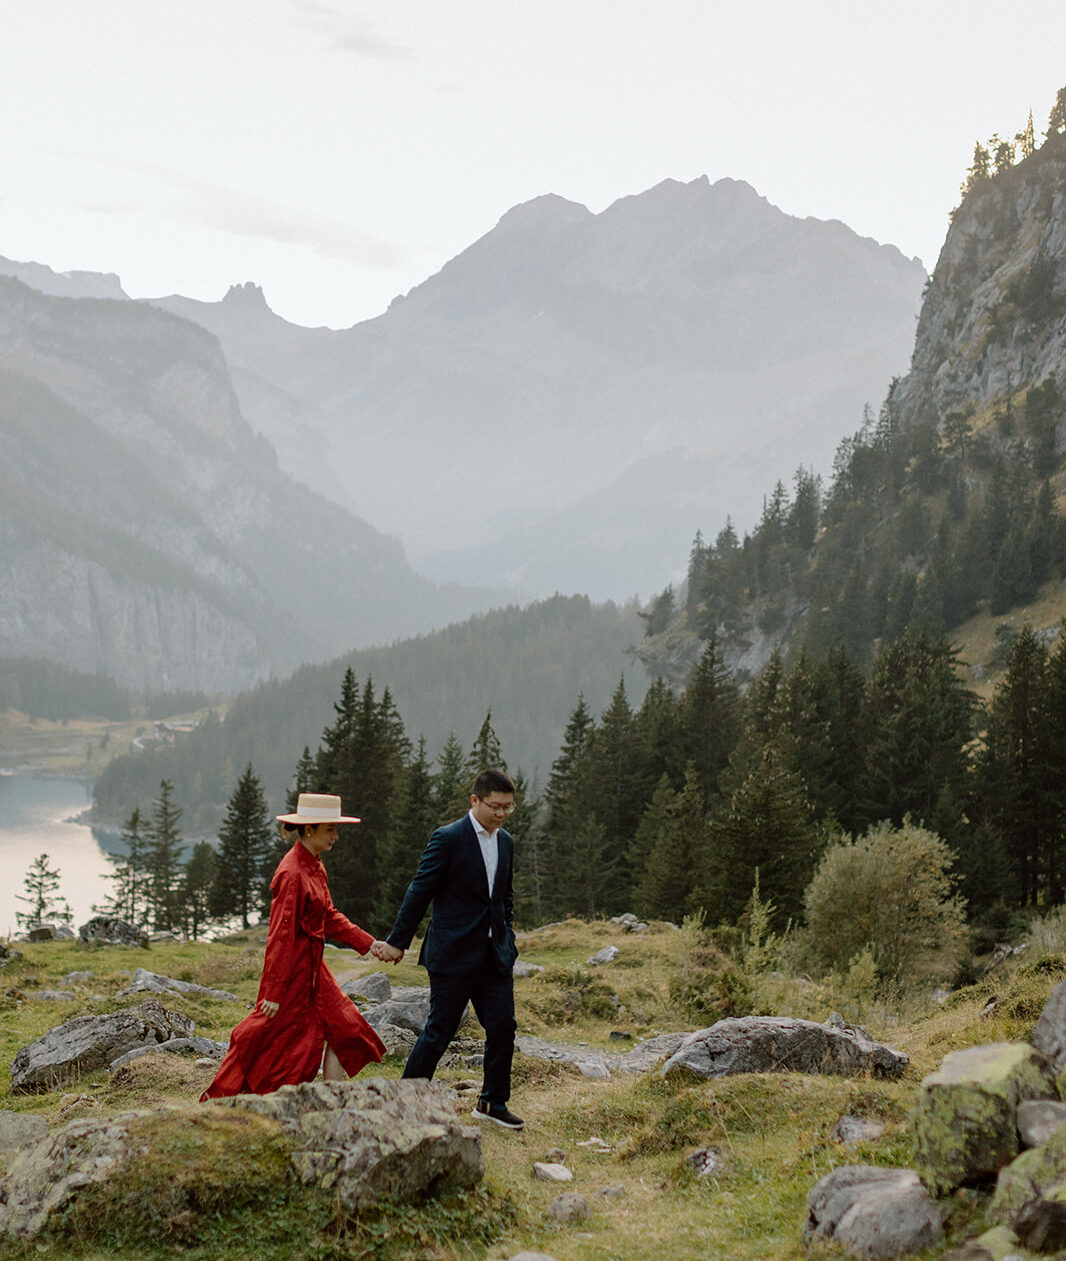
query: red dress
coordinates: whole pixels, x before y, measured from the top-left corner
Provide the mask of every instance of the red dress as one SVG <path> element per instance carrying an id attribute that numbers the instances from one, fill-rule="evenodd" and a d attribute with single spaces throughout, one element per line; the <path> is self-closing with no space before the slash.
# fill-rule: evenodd
<path id="1" fill-rule="evenodd" d="M 277 866 L 271 884 L 272 899 L 263 971 L 255 1010 L 233 1029 L 229 1050 L 212 1083 L 200 1099 L 244 1093 L 268 1094 L 282 1085 L 315 1079 L 322 1059 L 324 1041 L 329 1043 L 347 1074 L 354 1075 L 368 1062 L 380 1062 L 386 1047 L 321 961 L 326 937 L 366 954 L 374 938 L 341 914 L 332 904 L 324 864 L 297 841 Z M 268 1019 L 258 1007 L 261 1000 L 280 1004 L 276 1015 Z"/>

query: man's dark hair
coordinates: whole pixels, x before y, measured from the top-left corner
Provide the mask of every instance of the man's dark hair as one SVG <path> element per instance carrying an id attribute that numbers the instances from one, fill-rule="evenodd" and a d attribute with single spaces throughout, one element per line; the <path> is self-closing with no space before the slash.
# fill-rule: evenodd
<path id="1" fill-rule="evenodd" d="M 480 800 L 494 792 L 515 794 L 516 790 L 513 780 L 504 772 L 497 769 L 486 769 L 479 773 L 474 782 L 472 791 Z"/>

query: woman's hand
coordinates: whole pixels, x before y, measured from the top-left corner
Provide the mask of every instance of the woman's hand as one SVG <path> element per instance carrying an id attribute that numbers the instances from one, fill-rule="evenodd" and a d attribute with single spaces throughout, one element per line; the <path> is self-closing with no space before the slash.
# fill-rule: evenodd
<path id="1" fill-rule="evenodd" d="M 382 940 L 375 940 L 369 950 L 377 960 L 397 964 L 404 956 L 405 951 Z"/>
<path id="2" fill-rule="evenodd" d="M 280 1005 L 278 1002 L 274 1002 L 267 1000 L 261 1000 L 259 1004 L 260 1011 L 267 1019 L 271 1019 L 278 1013 Z"/>

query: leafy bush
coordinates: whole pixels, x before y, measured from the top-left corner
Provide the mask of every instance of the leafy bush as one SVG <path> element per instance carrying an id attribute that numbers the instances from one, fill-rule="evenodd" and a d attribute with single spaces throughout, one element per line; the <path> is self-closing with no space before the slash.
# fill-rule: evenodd
<path id="1" fill-rule="evenodd" d="M 965 949 L 964 901 L 955 893 L 951 850 L 937 834 L 906 821 L 900 829 L 882 821 L 856 841 L 843 840 L 827 850 L 805 895 L 809 951 L 816 964 L 829 971 L 846 974 L 868 949 L 882 983 L 925 983 L 952 977 Z"/>
<path id="2" fill-rule="evenodd" d="M 724 1018 L 749 1015 L 753 1012 L 752 982 L 739 967 L 709 940 L 703 944 L 693 947 L 682 960 L 678 974 L 671 978 L 669 990 L 671 1002 L 686 1016 L 709 1024 Z"/>

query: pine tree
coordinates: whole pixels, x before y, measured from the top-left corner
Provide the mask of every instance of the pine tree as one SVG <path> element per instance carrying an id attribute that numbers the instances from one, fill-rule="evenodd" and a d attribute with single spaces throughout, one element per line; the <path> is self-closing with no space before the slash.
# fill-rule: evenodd
<path id="1" fill-rule="evenodd" d="M 183 931 L 194 940 L 198 939 L 200 931 L 208 921 L 210 913 L 210 899 L 216 878 L 218 865 L 214 848 L 209 841 L 200 841 L 194 847 L 190 859 L 184 866 L 179 892 L 179 904 Z"/>
<path id="2" fill-rule="evenodd" d="M 704 799 L 709 802 L 717 790 L 718 777 L 727 763 L 740 731 L 740 712 L 739 691 L 726 665 L 716 637 L 712 636 L 688 682 L 679 704 L 679 717 L 685 761 L 694 764 Z"/>
<path id="3" fill-rule="evenodd" d="M 707 891 L 708 909 L 714 919 L 735 923 L 748 905 L 758 869 L 762 898 L 775 906 L 775 928 L 783 928 L 786 920 L 798 918 L 802 911 L 803 893 L 813 873 L 822 846 L 822 835 L 811 819 L 804 786 L 798 775 L 787 769 L 774 745 L 767 745 L 757 765 L 738 783 L 731 772 L 725 778 L 729 792 L 712 817 L 701 887 Z"/>
<path id="4" fill-rule="evenodd" d="M 219 918 L 240 914 L 243 929 L 249 928 L 251 912 L 261 906 L 264 881 L 269 885 L 276 833 L 258 777 L 249 762 L 232 794 L 218 834 L 219 844 L 218 861 L 209 901 L 210 915 Z"/>
<path id="5" fill-rule="evenodd" d="M 23 885 L 26 893 L 14 895 L 18 900 L 27 904 L 30 910 L 16 913 L 16 920 L 23 928 L 29 928 L 50 920 L 58 920 L 68 924 L 73 920 L 73 913 L 65 899 L 56 896 L 60 885 L 61 875 L 60 871 L 51 867 L 48 854 L 42 853 L 31 864 L 24 878 Z"/>
<path id="6" fill-rule="evenodd" d="M 398 910 L 428 838 L 441 822 L 434 800 L 434 777 L 427 755 L 425 738 L 419 738 L 413 758 L 405 769 L 403 785 L 396 796 L 395 814 L 381 854 L 379 896 L 382 925 L 388 925 Z"/>
<path id="7" fill-rule="evenodd" d="M 146 867 L 148 879 L 147 899 L 153 926 L 156 930 L 173 931 L 179 926 L 179 885 L 181 878 L 180 856 L 185 846 L 178 825 L 183 811 L 173 804 L 173 784 L 165 779 L 160 782 L 160 795 L 153 804 L 151 817 L 147 827 Z"/>
<path id="8" fill-rule="evenodd" d="M 437 759 L 438 768 L 434 778 L 433 801 L 437 827 L 460 817 L 469 809 L 469 785 L 464 777 L 466 760 L 462 746 L 455 734 L 451 731 Z"/>
<path id="9" fill-rule="evenodd" d="M 961 682 L 957 669 L 958 653 L 945 638 L 935 639 L 924 631 L 907 631 L 881 653 L 873 667 L 866 694 L 865 724 L 869 734 L 866 763 L 858 788 L 864 827 L 888 819 L 899 827 L 908 814 L 919 824 L 929 824 L 946 789 L 960 799 L 964 797 L 969 762 L 967 749 L 974 733 L 976 697 Z"/>
<path id="10" fill-rule="evenodd" d="M 646 918 L 680 920 L 691 907 L 699 859 L 704 847 L 704 804 L 696 771 L 690 762 L 686 770 L 685 785 L 681 793 L 675 794 L 664 777 L 643 818 L 633 848 L 647 844 L 640 836 L 646 823 L 651 831 L 651 846 L 636 883 L 633 898 L 635 911 Z"/>
<path id="11" fill-rule="evenodd" d="M 573 839 L 575 819 L 580 819 L 579 827 L 585 831 L 587 845 L 593 845 L 595 829 L 586 827 L 586 822 L 598 824 L 602 837 L 601 871 L 585 876 L 586 888 L 596 890 L 596 912 L 618 913 L 626 909 L 633 883 L 624 857 L 641 818 L 648 778 L 643 746 L 635 718 L 626 696 L 624 681 L 620 681 L 576 768 L 574 792 L 570 798 L 563 825 Z"/>
<path id="12" fill-rule="evenodd" d="M 1010 650 L 1003 679 L 992 700 L 983 749 L 977 763 L 983 818 L 1005 840 L 1010 859 L 1014 902 L 1028 906 L 1036 905 L 1047 882 L 1047 849 L 1057 841 L 1059 817 L 1049 757 L 1050 714 L 1048 708 L 1048 652 L 1027 624 Z"/>
<path id="13" fill-rule="evenodd" d="M 139 807 L 135 808 L 123 825 L 121 837 L 126 853 L 121 859 L 108 855 L 116 868 L 107 876 L 114 884 L 114 891 L 101 906 L 92 908 L 99 913 L 116 916 L 135 926 L 140 926 L 147 920 L 148 908 L 147 842 L 143 830 L 144 824 Z"/>

